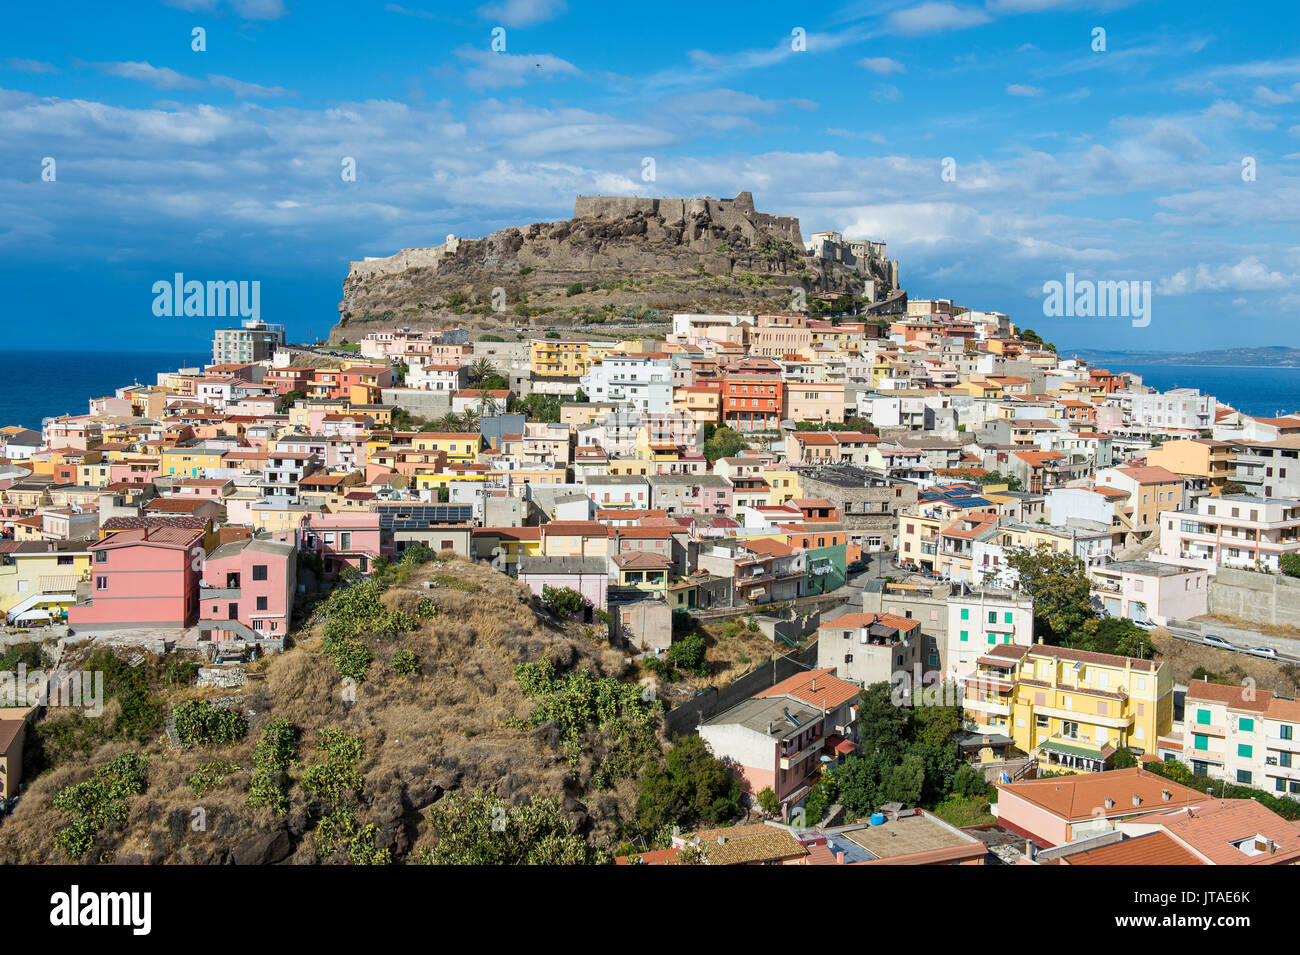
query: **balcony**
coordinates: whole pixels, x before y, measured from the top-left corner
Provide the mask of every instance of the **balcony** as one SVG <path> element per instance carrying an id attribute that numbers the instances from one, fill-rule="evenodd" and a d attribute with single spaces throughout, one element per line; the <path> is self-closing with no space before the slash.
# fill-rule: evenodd
<path id="1" fill-rule="evenodd" d="M 1010 702 L 1000 702 L 993 697 L 982 699 L 963 699 L 963 708 L 968 711 L 992 715 L 998 715 L 1006 717 L 1010 715 Z"/>
<path id="2" fill-rule="evenodd" d="M 204 587 L 200 586 L 199 595 L 201 601 L 206 600 L 239 600 L 241 596 L 241 588 L 220 588 Z"/>

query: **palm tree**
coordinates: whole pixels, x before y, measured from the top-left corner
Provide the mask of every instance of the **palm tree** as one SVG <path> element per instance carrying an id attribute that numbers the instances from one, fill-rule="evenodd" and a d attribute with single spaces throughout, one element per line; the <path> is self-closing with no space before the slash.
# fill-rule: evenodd
<path id="1" fill-rule="evenodd" d="M 476 385 L 489 377 L 496 375 L 497 371 L 493 363 L 487 357 L 480 357 L 473 362 L 469 367 L 468 372 L 468 379 L 470 383 Z"/>

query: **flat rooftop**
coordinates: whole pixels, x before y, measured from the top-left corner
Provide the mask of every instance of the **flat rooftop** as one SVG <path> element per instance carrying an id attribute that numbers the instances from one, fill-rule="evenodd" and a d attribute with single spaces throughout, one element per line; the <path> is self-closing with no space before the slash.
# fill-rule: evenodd
<path id="1" fill-rule="evenodd" d="M 887 818 L 883 825 L 865 826 L 840 831 L 838 835 L 849 840 L 867 852 L 872 859 L 884 859 L 945 849 L 966 847 L 978 842 L 975 838 L 920 813 Z"/>

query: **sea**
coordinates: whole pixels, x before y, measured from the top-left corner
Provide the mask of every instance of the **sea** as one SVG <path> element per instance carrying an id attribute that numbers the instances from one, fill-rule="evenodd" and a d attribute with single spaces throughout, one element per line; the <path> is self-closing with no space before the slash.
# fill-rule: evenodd
<path id="1" fill-rule="evenodd" d="M 1128 364 L 1107 362 L 1103 365 L 1112 372 L 1126 371 L 1142 376 L 1144 384 L 1163 392 L 1175 388 L 1196 388 L 1203 394 L 1212 394 L 1220 402 L 1252 416 L 1271 417 L 1300 411 L 1300 367 L 1150 364 Z"/>
<path id="2" fill-rule="evenodd" d="M 211 361 L 211 351 L 138 351 L 64 350 L 20 351 L 3 350 L 0 354 L 0 426 L 17 425 L 40 431 L 43 419 L 66 414 L 87 414 L 89 399 L 113 394 L 117 388 L 134 384 L 156 384 L 158 373 L 202 366 Z"/>

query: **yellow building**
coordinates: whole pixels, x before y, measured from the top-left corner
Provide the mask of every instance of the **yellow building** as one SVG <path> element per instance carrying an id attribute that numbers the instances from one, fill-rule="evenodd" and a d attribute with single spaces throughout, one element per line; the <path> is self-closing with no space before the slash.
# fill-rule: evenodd
<path id="1" fill-rule="evenodd" d="M 223 460 L 224 450 L 201 447 L 178 447 L 164 449 L 161 453 L 160 473 L 164 476 L 176 475 L 197 477 L 203 475 L 204 469 L 225 467 Z"/>
<path id="2" fill-rule="evenodd" d="M 584 341 L 569 341 L 554 339 L 533 339 L 530 343 L 530 359 L 532 372 L 543 377 L 579 377 L 587 373 L 597 356 L 593 351 L 592 344 Z M 612 344 L 607 348 L 595 350 L 602 355 L 611 348 Z"/>
<path id="3" fill-rule="evenodd" d="M 773 506 L 783 505 L 791 499 L 803 497 L 798 471 L 792 467 L 776 465 L 764 470 L 764 477 L 770 487 L 769 504 Z"/>
<path id="4" fill-rule="evenodd" d="M 1018 749 L 1037 757 L 1040 768 L 1071 772 L 1102 771 L 1116 750 L 1125 746 L 1137 753 L 1156 753 L 1159 738 L 1170 733 L 1173 721 L 1173 669 L 1166 663 L 1039 644 L 1032 646 L 998 643 L 977 659 L 974 674 L 966 680 L 963 703 L 966 719 L 974 722 L 976 732 L 1010 736 Z"/>
<path id="5" fill-rule="evenodd" d="M 1233 444 L 1208 439 L 1196 438 L 1180 440 L 1168 440 L 1146 452 L 1146 463 L 1152 467 L 1162 467 L 1186 480 L 1191 480 L 1209 487 L 1211 495 L 1219 496 L 1225 483 L 1235 480 L 1237 450 Z"/>
<path id="6" fill-rule="evenodd" d="M 66 608 L 76 603 L 78 585 L 90 581 L 91 556 L 88 551 L 67 548 L 65 544 L 41 541 L 22 544 L 9 544 L 0 556 L 0 611 L 8 621 L 11 616 L 16 619 L 23 615 L 38 616 L 44 613 L 57 620 L 66 615 Z"/>
<path id="7" fill-rule="evenodd" d="M 479 433 L 463 433 L 419 432 L 413 438 L 411 444 L 413 451 L 442 452 L 446 454 L 448 463 L 476 463 L 483 441 Z"/>

